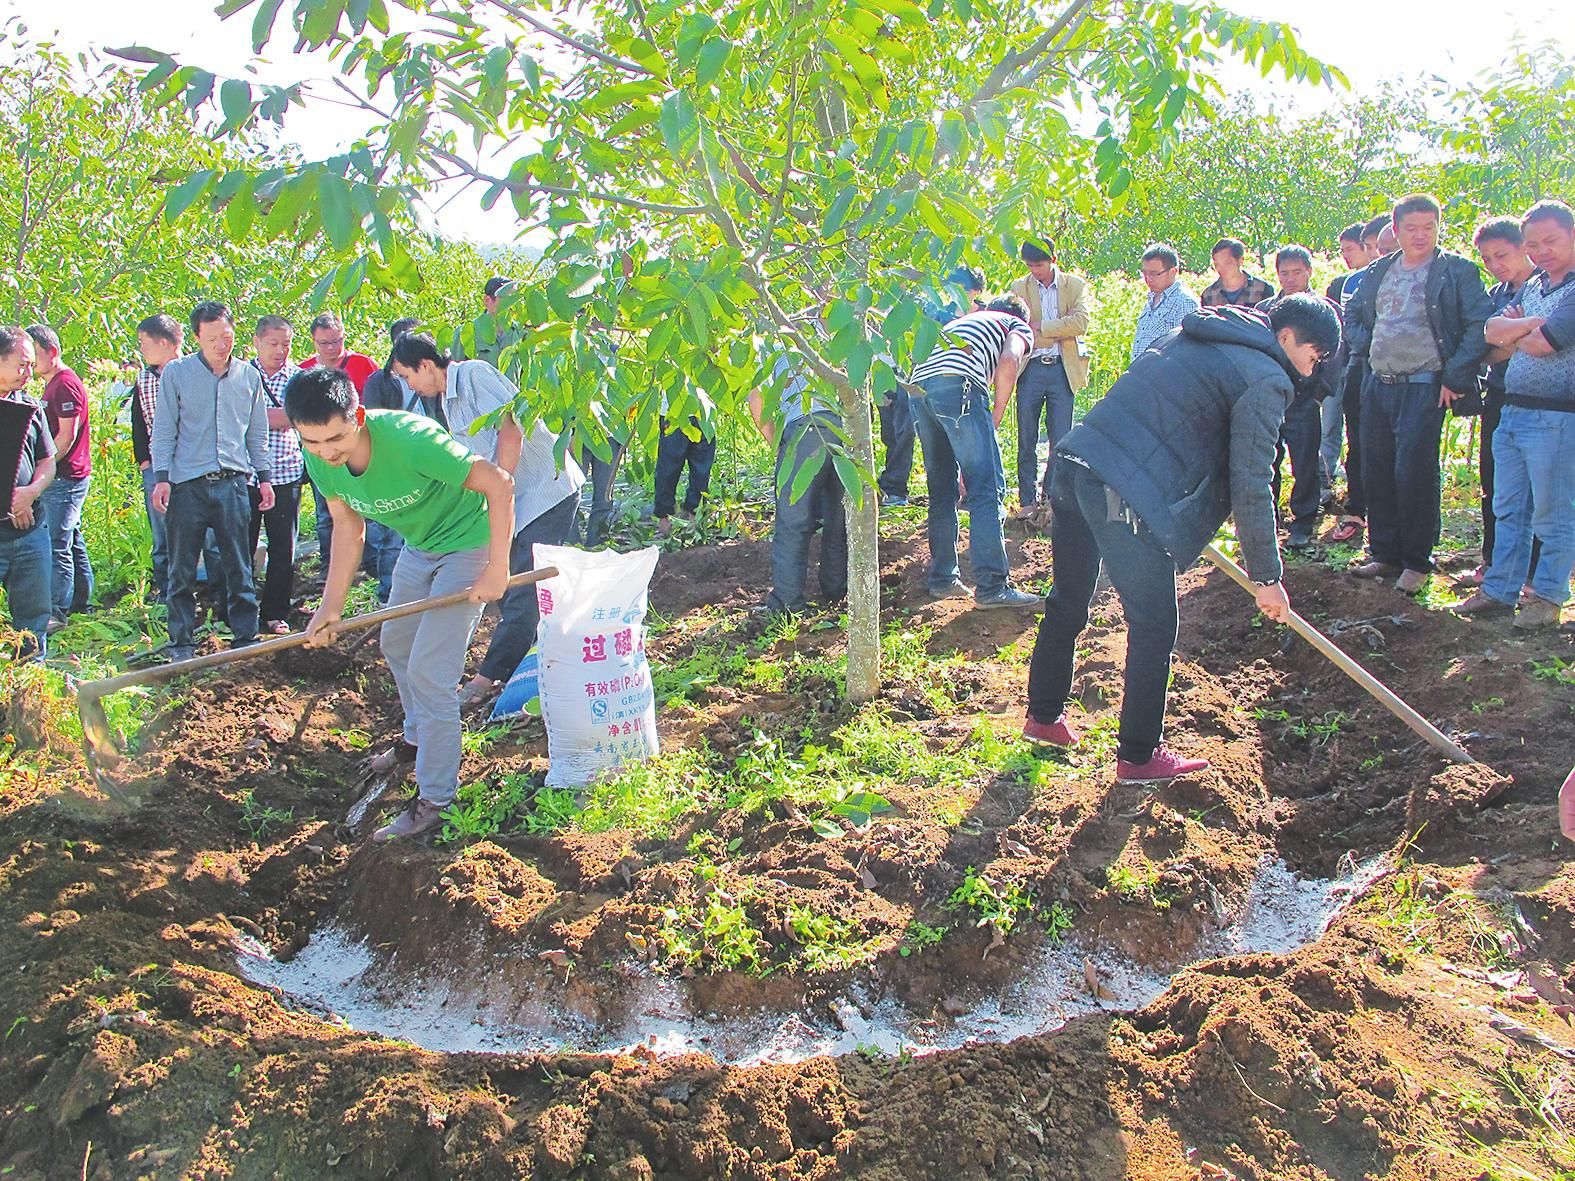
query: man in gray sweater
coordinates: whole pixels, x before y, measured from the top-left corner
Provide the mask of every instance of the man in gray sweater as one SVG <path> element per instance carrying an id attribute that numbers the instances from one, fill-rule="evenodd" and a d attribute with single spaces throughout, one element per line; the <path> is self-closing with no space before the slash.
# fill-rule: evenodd
<path id="1" fill-rule="evenodd" d="M 259 620 L 248 542 L 252 508 L 247 484 L 256 473 L 259 511 L 268 512 L 274 503 L 267 439 L 266 403 L 258 369 L 234 357 L 235 329 L 232 315 L 223 303 L 203 302 L 194 309 L 189 320 L 200 351 L 165 365 L 153 423 L 151 450 L 155 484 L 151 498 L 154 509 L 165 514 L 169 553 L 168 622 L 171 661 L 189 659 L 194 653 L 196 568 L 208 528 L 214 531 L 226 593 L 225 613 L 235 647 L 255 642 Z"/>

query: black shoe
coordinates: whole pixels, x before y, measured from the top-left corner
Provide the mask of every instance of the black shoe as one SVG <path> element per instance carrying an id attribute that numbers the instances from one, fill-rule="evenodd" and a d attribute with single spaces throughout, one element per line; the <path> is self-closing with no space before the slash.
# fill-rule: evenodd
<path id="1" fill-rule="evenodd" d="M 168 663 L 177 663 L 188 660 L 193 659 L 195 655 L 194 646 L 179 646 L 171 645 L 166 650 Z"/>

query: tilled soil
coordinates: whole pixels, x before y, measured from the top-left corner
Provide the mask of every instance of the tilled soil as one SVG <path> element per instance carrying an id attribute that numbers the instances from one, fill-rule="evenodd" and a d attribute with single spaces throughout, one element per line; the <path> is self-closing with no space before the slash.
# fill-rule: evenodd
<path id="1" fill-rule="evenodd" d="M 301 654 L 195 682 L 116 778 L 137 802 L 129 807 L 96 794 L 83 771 L 6 791 L 0 835 L 1 1176 L 15 1178 L 911 1178 L 1548 1178 L 1573 1168 L 1570 997 L 1575 988 L 1575 868 L 1557 834 L 1555 790 L 1575 757 L 1575 687 L 1557 675 L 1575 662 L 1568 634 L 1532 638 L 1428 611 L 1395 593 L 1304 564 L 1290 570 L 1292 602 L 1394 689 L 1471 748 L 1482 766 L 1449 767 L 1308 646 L 1256 618 L 1245 594 L 1203 568 L 1185 575 L 1169 728 L 1175 746 L 1210 758 L 1212 770 L 1151 792 L 1112 785 L 1108 751 L 1045 764 L 1036 782 L 1002 773 L 956 782 L 880 782 L 892 811 L 829 841 L 780 801 L 760 811 L 708 806 L 659 839 L 622 832 L 505 833 L 467 845 L 371 848 L 345 818 L 365 789 L 366 736 L 394 734 L 393 688 L 375 650 Z M 630 972 L 649 973 L 663 911 L 704 902 L 715 878 L 695 872 L 702 859 L 747 893 L 768 973 L 696 971 L 682 982 L 698 1007 L 722 1014 L 825 1006 L 856 982 L 946 1019 L 1011 981 L 1051 937 L 1029 921 L 1001 942 L 944 906 L 971 866 L 1065 906 L 1079 940 L 1179 971 L 1167 992 L 1138 1012 L 1086 1012 L 1051 1034 L 909 1058 L 864 1054 L 743 1068 L 693 1054 L 441 1054 L 315 1016 L 237 975 L 237 938 L 259 940 L 286 957 L 330 920 L 365 937 L 390 981 L 417 991 L 431 972 L 502 998 L 547 994 L 590 1021 L 618 1010 Z M 961 653 L 936 685 L 889 679 L 882 698 L 909 741 L 948 751 L 1019 728 L 1035 616 L 976 612 L 924 596 L 922 534 L 886 540 L 881 584 L 891 624 L 927 629 L 930 654 Z M 1387 866 L 1319 940 L 1289 953 L 1188 961 L 1269 857 L 1318 878 L 1382 856 Z M 747 540 L 663 555 L 651 606 L 671 624 L 649 644 L 654 663 L 675 663 L 711 636 L 759 640 L 743 609 L 764 596 L 768 546 Z M 763 734 L 784 743 L 825 737 L 853 716 L 830 684 L 793 688 L 712 684 L 661 711 L 662 744 L 733 757 Z M 1117 602 L 1097 600 L 1077 683 L 1084 728 L 1107 731 L 1119 701 L 1124 638 Z M 805 973 L 789 918 L 797 906 L 845 923 L 879 953 L 854 971 Z M 466 778 L 544 768 L 541 725 L 531 722 L 466 761 Z M 841 652 L 840 630 L 807 626 L 773 655 L 806 661 Z M 1014 574 L 1030 586 L 1048 577 L 1048 543 L 1015 538 Z M 912 920 L 951 927 L 939 946 L 901 954 Z"/>

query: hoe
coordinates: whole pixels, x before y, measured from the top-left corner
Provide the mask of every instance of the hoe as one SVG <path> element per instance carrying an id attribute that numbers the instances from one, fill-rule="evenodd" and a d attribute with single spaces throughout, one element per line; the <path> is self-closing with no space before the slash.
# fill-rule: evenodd
<path id="1" fill-rule="evenodd" d="M 101 789 L 120 800 L 125 798 L 104 772 L 104 768 L 116 765 L 122 757 L 114 744 L 103 705 L 105 696 L 133 686 L 155 683 L 299 647 L 307 642 L 304 631 L 260 641 L 251 645 L 84 683 L 77 685 L 77 705 L 82 724 L 84 747 Z M 468 598 L 469 590 L 413 601 L 344 619 L 328 628 L 336 636 L 438 608 L 460 604 Z M 547 567 L 512 575 L 506 586 L 511 589 L 530 585 L 557 576 L 557 567 Z"/>

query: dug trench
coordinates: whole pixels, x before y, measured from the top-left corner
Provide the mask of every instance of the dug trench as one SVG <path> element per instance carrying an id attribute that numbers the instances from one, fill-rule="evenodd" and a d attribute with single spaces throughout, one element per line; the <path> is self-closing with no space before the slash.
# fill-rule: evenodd
<path id="1" fill-rule="evenodd" d="M 139 803 L 128 809 L 98 797 L 83 774 L 7 795 L 0 851 L 1 1174 L 16 1178 L 1177 1178 L 1554 1177 L 1569 1169 L 1575 874 L 1557 836 L 1553 791 L 1575 757 L 1571 641 L 1461 622 L 1315 565 L 1293 565 L 1287 580 L 1298 608 L 1476 755 L 1481 766 L 1449 767 L 1301 641 L 1255 619 L 1250 600 L 1216 572 L 1185 575 L 1169 730 L 1176 746 L 1211 758 L 1211 771 L 1150 792 L 1111 784 L 1124 632 L 1114 597 L 1097 601 L 1076 686 L 1088 739 L 1063 759 L 1039 757 L 1017 738 L 1035 617 L 977 613 L 923 596 L 923 540 L 911 522 L 883 546 L 887 681 L 877 706 L 849 710 L 836 682 L 841 632 L 831 611 L 771 626 L 746 613 L 765 591 L 766 543 L 749 540 L 664 554 L 651 592 L 663 759 L 573 801 L 538 791 L 547 751 L 539 720 L 496 731 L 475 720 L 465 765 L 471 816 L 447 843 L 375 849 L 346 817 L 366 792 L 367 740 L 393 733 L 393 691 L 374 648 L 290 656 L 187 685 L 118 777 Z M 1023 584 L 1048 579 L 1047 543 L 1018 536 L 1009 547 Z"/>

